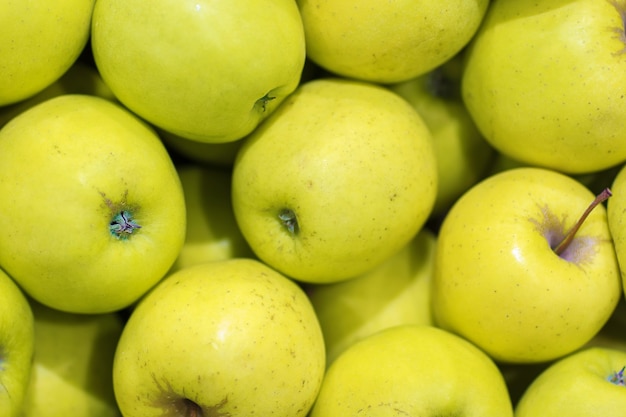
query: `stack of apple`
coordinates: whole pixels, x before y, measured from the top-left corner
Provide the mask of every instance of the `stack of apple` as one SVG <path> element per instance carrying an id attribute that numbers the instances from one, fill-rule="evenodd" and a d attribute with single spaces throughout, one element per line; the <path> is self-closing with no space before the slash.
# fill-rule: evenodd
<path id="1" fill-rule="evenodd" d="M 61 416 L 278 416 L 291 417 L 404 416 L 626 416 L 626 280 L 626 71 L 626 3 L 618 1 L 442 0 L 404 2 L 315 0 L 150 1 L 64 0 L 44 5 L 9 0 L 0 5 L 0 321 L 0 417 Z"/>

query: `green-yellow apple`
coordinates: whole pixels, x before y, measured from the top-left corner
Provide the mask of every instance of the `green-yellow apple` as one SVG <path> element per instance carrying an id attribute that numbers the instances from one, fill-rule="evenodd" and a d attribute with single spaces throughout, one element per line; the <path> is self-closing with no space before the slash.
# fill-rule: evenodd
<path id="1" fill-rule="evenodd" d="M 72 65 L 78 58 L 89 38 L 91 18 L 95 0 L 57 0 L 53 2 L 40 2 L 29 0 L 7 0 L 0 3 L 0 56 L 2 60 L 0 67 L 0 106 L 15 103 L 35 95 L 59 79 Z"/>
<path id="2" fill-rule="evenodd" d="M 369 416 L 373 417 L 410 416 L 430 417 L 449 416 L 485 417 L 513 417 L 513 410 L 503 377 L 491 358 L 471 343 L 460 337 L 433 326 L 406 325 L 383 330 L 356 343 L 341 354 L 329 367 L 310 417 L 344 417 Z"/>
<path id="3" fill-rule="evenodd" d="M 375 0 L 362 0 L 357 2 L 346 0 L 297 0 L 305 30 L 307 55 L 310 59 L 326 69 L 341 76 L 383 83 L 401 82 L 421 75 L 440 65 L 452 57 L 466 45 L 477 30 L 489 4 L 489 0 L 444 0 L 383 2 Z"/>
<path id="4" fill-rule="evenodd" d="M 21 417 L 116 417 L 120 415 L 114 396 L 111 370 L 116 346 L 123 327 L 123 321 L 117 313 L 87 315 L 61 312 L 31 300 L 31 304 L 35 321 L 35 349 L 32 373 Z"/>
<path id="5" fill-rule="evenodd" d="M 221 143 L 214 143 L 202 142 L 181 137 L 158 128 L 157 132 L 170 152 L 177 154 L 186 159 L 193 162 L 231 169 L 237 154 L 243 142 L 243 139 Z"/>
<path id="6" fill-rule="evenodd" d="M 559 416 L 578 417 L 601 416 L 626 416 L 626 386 L 625 382 L 626 351 L 595 347 L 578 351 L 557 361 L 540 374 L 529 386 L 515 408 L 515 417 L 555 417 Z"/>
<path id="7" fill-rule="evenodd" d="M 432 324 L 430 301 L 430 284 L 432 275 L 436 237 L 430 230 L 424 229 L 407 245 L 382 264 L 361 276 L 342 282 L 331 284 L 312 284 L 305 287 L 321 326 L 325 341 L 327 364 L 331 363 L 352 344 L 382 329 L 405 324 L 417 324 L 428 325 Z"/>
<path id="8" fill-rule="evenodd" d="M 466 60 L 462 83 L 462 94 L 469 111 L 487 141 L 500 151 L 522 162 L 572 174 L 588 173 L 608 168 L 626 160 L 626 109 L 624 105 L 626 73 L 622 68 L 626 62 L 626 39 L 624 26 L 626 18 L 626 3 L 621 0 L 549 0 L 545 1 L 518 0 L 514 1 L 496 1 L 491 4 L 481 26 L 466 51 Z"/>
<path id="9" fill-rule="evenodd" d="M 607 202 L 607 209 L 609 226 L 612 236 L 620 268 L 624 294 L 626 294 L 626 165 L 619 171 L 612 184 L 612 188 L 615 196 Z"/>
<path id="10" fill-rule="evenodd" d="M 370 83 L 336 78 L 323 78 L 304 83 L 257 129 L 246 139 L 235 160 L 232 187 L 234 212 L 241 231 L 257 256 L 271 266 L 299 281 L 315 283 L 329 283 L 351 278 L 366 272 L 381 263 L 403 247 L 417 234 L 431 213 L 437 190 L 436 159 L 430 133 L 420 116 L 410 104 L 390 90 Z"/>
<path id="11" fill-rule="evenodd" d="M 201 263 L 243 257 L 253 257 L 254 255 L 240 231 L 235 220 L 231 202 L 231 172 L 227 170 L 204 166 L 199 164 L 185 164 L 177 167 L 177 171 L 181 182 L 185 199 L 187 226 L 185 241 L 176 260 L 171 268 L 170 273 L 183 268 Z"/>
<path id="12" fill-rule="evenodd" d="M 102 79 L 96 70 L 80 61 L 76 61 L 67 71 L 63 76 L 42 91 L 27 99 L 11 105 L 0 107 L 0 128 L 16 116 L 35 105 L 54 97 L 67 94 L 80 94 L 93 95 L 115 101 L 114 95 Z"/>
<path id="13" fill-rule="evenodd" d="M 461 56 L 457 56 L 434 70 L 422 76 L 390 86 L 391 89 L 409 101 L 423 118 L 433 137 L 434 148 L 437 158 L 438 185 L 437 196 L 432 215 L 443 216 L 457 198 L 464 192 L 486 175 L 495 157 L 494 149 L 484 140 L 466 109 L 460 97 Z"/>
<path id="14" fill-rule="evenodd" d="M 34 321 L 33 314 L 27 299 L 24 294 L 11 278 L 0 269 L 0 417 L 19 417 L 23 405 L 31 373 L 34 348 Z"/>
<path id="15" fill-rule="evenodd" d="M 0 195 L 6 196 L 0 200 L 0 230 L 0 265 L 31 297 L 44 304 L 67 312 L 100 313 L 121 309 L 134 302 L 163 277 L 175 260 L 183 243 L 186 228 L 184 198 L 179 178 L 169 155 L 155 132 L 124 108 L 102 98 L 84 95 L 63 95 L 34 106 L 13 119 L 0 130 Z"/>
<path id="16" fill-rule="evenodd" d="M 557 359 L 583 346 L 603 327 L 616 307 L 621 295 L 620 274 L 604 206 L 600 202 L 611 194 L 608 190 L 597 197 L 581 184 L 567 175 L 543 168 L 515 168 L 493 175 L 475 185 L 458 200 L 444 219 L 438 235 L 433 282 L 432 300 L 435 323 L 468 339 L 483 349 L 499 362 L 518 363 L 542 362 Z"/>
<path id="17" fill-rule="evenodd" d="M 292 281 L 259 261 L 241 258 L 207 263 L 182 269 L 166 278 L 136 306 L 126 324 L 119 342 L 113 366 L 114 389 L 118 403 L 124 417 L 185 417 L 214 416 L 247 417 L 251 416 L 302 417 L 307 415 L 319 391 L 325 370 L 325 358 L 323 336 L 312 306 L 301 288 Z"/>
<path id="18" fill-rule="evenodd" d="M 195 1 L 161 0 L 147 2 L 140 0 L 99 0 L 94 8 L 91 41 L 95 62 L 103 78 L 124 105 L 152 124 L 184 138 L 212 143 L 227 142 L 241 138 L 253 130 L 299 83 L 305 60 L 304 32 L 297 6 L 293 0 L 199 0 Z"/>

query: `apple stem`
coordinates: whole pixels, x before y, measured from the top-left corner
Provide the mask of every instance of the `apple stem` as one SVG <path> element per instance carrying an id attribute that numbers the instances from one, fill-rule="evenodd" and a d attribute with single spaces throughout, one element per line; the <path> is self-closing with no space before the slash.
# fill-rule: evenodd
<path id="1" fill-rule="evenodd" d="M 616 385 L 621 386 L 626 386 L 626 383 L 624 377 L 624 371 L 626 370 L 626 366 L 619 371 L 620 372 L 615 372 L 611 375 L 609 376 L 608 381 Z"/>
<path id="2" fill-rule="evenodd" d="M 110 221 L 109 227 L 110 233 L 115 237 L 119 239 L 127 239 L 136 229 L 140 229 L 142 227 L 134 221 L 131 214 L 128 211 L 124 210 L 116 214 L 111 222 Z"/>
<path id="3" fill-rule="evenodd" d="M 588 216 L 592 211 L 596 207 L 600 204 L 607 200 L 612 194 L 609 188 L 605 188 L 600 194 L 598 194 L 591 204 L 588 207 L 576 223 L 567 233 L 563 239 L 553 250 L 557 255 L 561 255 L 573 240 L 577 232 Z"/>

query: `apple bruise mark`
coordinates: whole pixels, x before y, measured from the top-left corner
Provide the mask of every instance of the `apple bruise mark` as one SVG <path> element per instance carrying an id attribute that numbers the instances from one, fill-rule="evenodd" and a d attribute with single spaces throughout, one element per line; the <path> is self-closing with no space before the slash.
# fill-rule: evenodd
<path id="1" fill-rule="evenodd" d="M 111 220 L 109 222 L 109 233 L 118 240 L 126 240 L 137 230 L 142 227 L 133 219 L 137 207 L 128 205 L 127 200 L 128 190 L 126 190 L 119 203 L 114 203 L 102 192 L 100 192 L 106 206 L 110 211 Z"/>
<path id="2" fill-rule="evenodd" d="M 626 369 L 625 365 L 619 372 L 614 372 L 606 379 L 610 382 L 614 384 L 619 386 L 626 387 L 626 383 L 624 377 L 624 373 Z"/>
<path id="3" fill-rule="evenodd" d="M 291 209 L 283 209 L 279 212 L 278 217 L 284 227 L 293 235 L 297 235 L 299 231 L 299 226 L 296 215 Z"/>
<path id="4" fill-rule="evenodd" d="M 622 21 L 622 27 L 618 27 L 612 28 L 613 32 L 617 33 L 616 38 L 620 40 L 624 44 L 624 48 L 613 54 L 616 55 L 620 55 L 626 53 L 626 2 L 618 0 L 608 0 L 611 5 L 616 9 L 620 16 Z"/>

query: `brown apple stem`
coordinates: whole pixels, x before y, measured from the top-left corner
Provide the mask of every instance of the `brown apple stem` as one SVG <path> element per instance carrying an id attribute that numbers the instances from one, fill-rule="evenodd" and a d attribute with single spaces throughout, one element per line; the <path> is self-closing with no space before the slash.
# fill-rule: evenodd
<path id="1" fill-rule="evenodd" d="M 574 238 L 577 232 L 588 216 L 592 211 L 596 207 L 600 204 L 607 200 L 612 194 L 609 188 L 605 188 L 600 194 L 598 194 L 594 200 L 588 207 L 576 223 L 568 232 L 563 239 L 553 250 L 557 255 L 561 255 L 566 248 L 567 248 Z"/>

